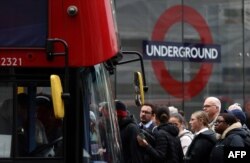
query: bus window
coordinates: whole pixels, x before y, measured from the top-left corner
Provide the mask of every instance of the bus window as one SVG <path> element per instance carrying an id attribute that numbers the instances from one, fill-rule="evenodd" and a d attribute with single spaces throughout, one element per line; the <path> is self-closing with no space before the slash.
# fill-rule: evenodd
<path id="1" fill-rule="evenodd" d="M 0 158 L 4 158 L 12 156 L 11 155 L 11 151 L 12 135 L 13 114 L 13 101 L 12 97 L 13 91 L 12 87 L 6 86 L 8 85 L 2 85 L 1 83 L 0 88 L 0 92 L 2 92 L 0 95 L 0 143 Z"/>
<path id="2" fill-rule="evenodd" d="M 43 152 L 50 152 L 51 156 L 62 156 L 63 151 L 62 150 L 62 139 L 63 133 L 62 129 L 63 125 L 63 121 L 61 119 L 57 119 L 55 116 L 53 108 L 52 100 L 50 96 L 51 95 L 43 94 L 38 94 L 36 97 L 36 109 L 37 113 L 36 115 L 38 120 L 41 121 L 44 127 L 46 135 L 48 142 L 48 147 L 47 149 L 44 148 L 45 151 Z M 53 149 L 53 151 L 50 150 Z M 51 146 L 49 146 L 50 145 L 51 143 Z"/>
<path id="3" fill-rule="evenodd" d="M 9 0 L 7 1 L 1 1 L 0 10 L 0 18 L 1 22 L 5 22 L 0 24 L 0 47 L 44 47 L 46 42 L 47 30 L 47 22 L 48 4 L 47 0 L 21 0 L 23 1 L 15 0 Z"/>
<path id="4" fill-rule="evenodd" d="M 36 149 L 45 144 L 48 144 L 47 136 L 46 135 L 44 126 L 40 120 L 36 118 L 36 109 L 35 96 L 33 97 L 28 94 L 24 93 L 21 93 L 17 95 L 17 145 L 17 155 L 20 156 L 29 156 L 34 154 L 35 155 L 39 153 L 34 152 Z"/>
<path id="5" fill-rule="evenodd" d="M 50 95 L 48 94 L 50 91 L 49 87 L 33 87 L 35 88 L 24 87 L 22 93 L 18 93 L 16 96 L 16 121 L 16 127 L 12 126 L 16 129 L 16 138 L 14 147 L 15 151 L 14 153 L 14 157 L 55 157 L 62 156 L 62 151 L 63 147 L 62 140 L 62 121 L 55 118 L 53 108 L 52 101 Z"/>

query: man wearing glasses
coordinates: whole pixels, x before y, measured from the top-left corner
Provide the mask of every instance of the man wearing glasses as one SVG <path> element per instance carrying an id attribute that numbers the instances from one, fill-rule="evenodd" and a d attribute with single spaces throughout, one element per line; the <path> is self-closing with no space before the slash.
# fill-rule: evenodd
<path id="1" fill-rule="evenodd" d="M 215 97 L 207 97 L 204 102 L 203 106 L 203 110 L 208 114 L 209 120 L 209 126 L 213 131 L 214 129 L 214 124 L 220 112 L 221 108 L 221 103 L 219 99 Z"/>
<path id="2" fill-rule="evenodd" d="M 151 104 L 147 103 L 146 105 L 146 103 L 142 105 L 140 111 L 140 120 L 139 127 L 148 131 L 148 132 L 152 132 L 154 127 L 156 126 L 154 122 L 155 112 L 155 106 Z"/>
<path id="3" fill-rule="evenodd" d="M 154 132 L 155 127 L 156 129 L 155 119 L 155 115 L 156 109 L 154 105 L 153 104 L 145 103 L 142 106 L 141 104 L 140 115 L 140 121 L 139 125 L 141 134 L 140 134 L 143 138 L 144 136 L 147 141 L 152 145 L 150 146 L 154 146 L 155 145 Z M 150 157 L 146 151 L 143 154 L 143 159 L 145 163 L 153 162 L 152 161 L 152 157 Z"/>

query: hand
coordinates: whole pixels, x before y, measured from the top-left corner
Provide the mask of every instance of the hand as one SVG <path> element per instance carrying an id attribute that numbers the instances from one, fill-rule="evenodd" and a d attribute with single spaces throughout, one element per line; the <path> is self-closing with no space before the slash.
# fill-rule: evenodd
<path id="1" fill-rule="evenodd" d="M 148 143 L 145 139 L 141 138 L 142 137 L 138 135 L 137 138 L 137 140 L 140 146 L 144 147 L 148 146 Z"/>
<path id="2" fill-rule="evenodd" d="M 106 152 L 106 149 L 104 148 L 99 148 L 97 153 L 101 155 L 104 155 L 102 154 Z"/>

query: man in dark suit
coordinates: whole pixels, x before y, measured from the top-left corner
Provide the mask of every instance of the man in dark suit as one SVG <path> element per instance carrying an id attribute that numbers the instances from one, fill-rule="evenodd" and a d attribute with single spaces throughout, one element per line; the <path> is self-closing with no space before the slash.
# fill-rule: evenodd
<path id="1" fill-rule="evenodd" d="M 155 115 L 155 106 L 151 104 L 147 103 L 146 103 L 142 105 L 140 109 L 140 120 L 139 127 L 144 129 L 148 131 L 149 132 L 153 132 L 154 127 L 156 126 L 154 121 Z"/>

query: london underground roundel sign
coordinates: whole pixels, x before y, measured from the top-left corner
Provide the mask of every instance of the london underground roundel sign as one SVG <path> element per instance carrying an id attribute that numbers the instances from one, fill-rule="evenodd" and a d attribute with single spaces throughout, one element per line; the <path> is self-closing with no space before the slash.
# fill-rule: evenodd
<path id="1" fill-rule="evenodd" d="M 167 65 L 162 61 L 152 61 L 152 65 L 154 72 L 162 87 L 169 93 L 174 96 L 178 98 L 186 99 L 190 99 L 195 96 L 202 91 L 202 90 L 206 85 L 212 72 L 213 66 L 211 63 L 202 63 L 199 70 L 192 80 L 183 83 L 173 78 L 167 69 Z M 206 22 L 203 18 L 197 11 L 190 7 L 181 5 L 179 5 L 170 8 L 163 13 L 159 18 L 154 28 L 152 35 L 152 41 L 163 41 L 165 36 L 165 35 L 173 24 L 177 23 L 182 21 L 192 26 L 198 33 L 200 37 L 201 42 L 205 44 L 210 44 L 213 42 L 211 33 L 209 28 Z"/>

